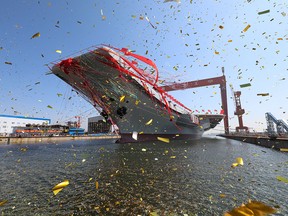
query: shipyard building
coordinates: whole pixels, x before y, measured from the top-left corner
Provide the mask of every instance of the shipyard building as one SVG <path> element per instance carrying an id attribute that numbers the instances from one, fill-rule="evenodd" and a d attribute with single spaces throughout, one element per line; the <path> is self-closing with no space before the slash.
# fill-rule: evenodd
<path id="1" fill-rule="evenodd" d="M 88 134 L 93 134 L 106 133 L 110 133 L 111 123 L 108 119 L 107 121 L 101 116 L 94 116 L 96 117 L 92 117 L 88 118 Z"/>
<path id="2" fill-rule="evenodd" d="M 18 127 L 24 127 L 27 125 L 49 125 L 51 122 L 51 120 L 46 118 L 39 118 L 20 116 L 12 115 L 8 115 L 0 114 L 0 136 L 5 136 L 13 133 L 14 129 Z"/>

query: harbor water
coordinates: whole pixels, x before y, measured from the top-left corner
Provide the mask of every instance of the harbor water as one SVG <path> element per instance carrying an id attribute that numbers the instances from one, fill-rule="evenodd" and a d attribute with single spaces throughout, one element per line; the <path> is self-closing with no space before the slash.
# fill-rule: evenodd
<path id="1" fill-rule="evenodd" d="M 282 181 L 277 180 L 277 175 L 288 179 L 288 153 L 274 150 L 246 143 L 214 137 L 209 137 L 198 141 L 156 142 L 148 142 L 129 144 L 118 144 L 113 140 L 82 140 L 38 144 L 0 145 L 0 204 L 0 215 L 124 215 L 222 215 L 226 212 L 251 200 L 259 201 L 277 209 L 276 215 L 288 215 L 287 195 L 288 191 L 288 184 Z M 69 184 L 55 196 L 51 188 L 65 180 L 69 180 Z M 244 166 L 230 167 L 238 157 L 243 158 Z"/>

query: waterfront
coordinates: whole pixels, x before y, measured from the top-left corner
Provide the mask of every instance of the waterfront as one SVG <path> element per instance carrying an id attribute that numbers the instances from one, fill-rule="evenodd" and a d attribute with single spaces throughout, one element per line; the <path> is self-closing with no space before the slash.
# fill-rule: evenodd
<path id="1" fill-rule="evenodd" d="M 157 142 L 150 142 L 131 144 L 117 144 L 112 140 L 73 140 L 51 144 L 38 144 L 4 145 L 0 146 L 0 175 L 1 194 L 0 201 L 7 200 L 0 208 L 1 215 L 148 215 L 152 212 L 161 215 L 220 215 L 248 201 L 248 199 L 261 201 L 277 209 L 277 215 L 288 215 L 288 210 L 286 197 L 288 191 L 286 183 L 277 180 L 276 176 L 282 176 L 288 178 L 288 154 L 274 150 L 236 141 L 219 138 L 204 138 L 198 141 L 179 141 L 171 143 Z M 71 183 L 55 196 L 53 195 L 52 188 L 66 179 Z M 244 161 L 244 166 L 230 167 L 237 157 L 242 157 Z M 97 180 L 98 189 L 94 186 Z"/>

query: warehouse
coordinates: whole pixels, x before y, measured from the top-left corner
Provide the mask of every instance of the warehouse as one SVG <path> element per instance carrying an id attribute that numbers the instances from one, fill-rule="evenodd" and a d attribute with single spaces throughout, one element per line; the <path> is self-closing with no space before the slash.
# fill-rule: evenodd
<path id="1" fill-rule="evenodd" d="M 39 125 L 49 125 L 51 122 L 51 120 L 46 118 L 39 118 L 20 116 L 12 115 L 8 115 L 0 114 L 0 136 L 6 136 L 12 133 L 14 127 L 22 127 L 28 125 L 26 124 L 34 125 L 32 124 Z"/>

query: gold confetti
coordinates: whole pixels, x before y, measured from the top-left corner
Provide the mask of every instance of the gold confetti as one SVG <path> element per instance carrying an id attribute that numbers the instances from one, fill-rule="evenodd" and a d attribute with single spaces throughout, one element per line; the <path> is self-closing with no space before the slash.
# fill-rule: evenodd
<path id="1" fill-rule="evenodd" d="M 157 137 L 158 140 L 164 142 L 169 143 L 170 142 L 169 138 Z"/>
<path id="2" fill-rule="evenodd" d="M 154 119 L 150 119 L 149 121 L 145 123 L 145 125 L 149 125 L 152 124 L 153 120 Z"/>
<path id="3" fill-rule="evenodd" d="M 171 159 L 175 159 L 177 157 L 175 156 L 170 156 Z"/>
<path id="4" fill-rule="evenodd" d="M 2 206 L 9 201 L 5 200 L 2 200 L 4 201 L 0 201 L 0 206 Z"/>
<path id="5" fill-rule="evenodd" d="M 246 204 L 242 204 L 242 206 L 234 208 L 234 209 L 228 212 L 224 213 L 224 216 L 234 216 L 239 215 L 248 216 L 252 216 L 256 215 L 263 216 L 274 213 L 276 213 L 276 210 L 269 206 L 258 201 L 250 201 Z"/>
<path id="6" fill-rule="evenodd" d="M 224 29 L 224 26 L 220 25 L 219 26 L 220 29 Z"/>
<path id="7" fill-rule="evenodd" d="M 57 53 L 61 54 L 63 52 L 60 50 L 56 50 Z"/>
<path id="8" fill-rule="evenodd" d="M 241 157 L 237 157 L 239 158 L 236 158 L 236 161 L 238 164 L 243 166 L 244 164 L 243 159 Z"/>
<path id="9" fill-rule="evenodd" d="M 35 38 L 40 37 L 40 32 L 36 33 L 31 37 L 31 39 Z"/>
<path id="10" fill-rule="evenodd" d="M 239 165 L 243 166 L 244 164 L 243 159 L 241 157 L 237 157 L 239 158 L 236 158 L 236 162 L 234 163 L 232 163 L 231 167 L 233 167 L 233 168 Z"/>
<path id="11" fill-rule="evenodd" d="M 246 32 L 251 26 L 249 23 L 243 30 L 243 32 Z"/>
<path id="12" fill-rule="evenodd" d="M 229 41 L 228 39 L 228 42 L 232 42 L 231 38 Z"/>
<path id="13" fill-rule="evenodd" d="M 67 180 L 64 181 L 58 184 L 52 189 L 55 196 L 56 195 L 62 190 L 62 189 L 68 185 L 69 185 L 69 181 Z"/>
<path id="14" fill-rule="evenodd" d="M 99 184 L 97 180 L 95 183 L 95 186 L 98 191 L 99 187 Z"/>
<path id="15" fill-rule="evenodd" d="M 217 55 L 220 53 L 216 51 L 214 53 Z"/>
<path id="16" fill-rule="evenodd" d="M 124 95 L 120 97 L 120 102 L 124 102 L 125 98 L 125 95 Z"/>

